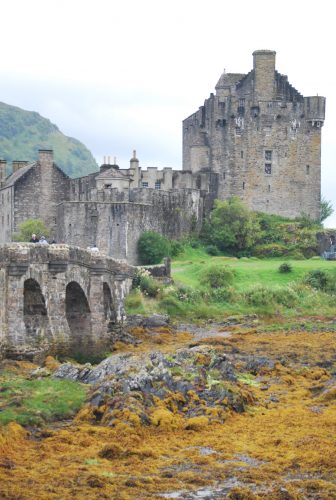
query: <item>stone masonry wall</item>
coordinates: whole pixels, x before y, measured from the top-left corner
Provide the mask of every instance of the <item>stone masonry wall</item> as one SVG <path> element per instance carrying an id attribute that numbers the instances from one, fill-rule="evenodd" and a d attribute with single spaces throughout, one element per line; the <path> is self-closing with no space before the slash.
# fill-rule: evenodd
<path id="1" fill-rule="evenodd" d="M 275 71 L 275 53 L 271 51 L 255 51 L 254 56 L 254 70 L 245 76 L 240 75 L 240 81 L 233 85 L 229 75 L 222 75 L 221 85 L 217 89 L 216 95 L 211 94 L 202 107 L 183 122 L 183 170 L 198 172 L 208 168 L 213 172 L 218 174 L 218 198 L 225 199 L 234 195 L 239 196 L 251 209 L 291 217 L 298 217 L 303 213 L 315 219 L 319 218 L 321 180 L 321 129 L 324 120 L 325 97 L 303 97 L 288 83 L 287 78 Z M 209 163 L 204 153 L 208 147 L 209 153 Z M 225 77 L 229 83 L 225 88 Z"/>
<path id="2" fill-rule="evenodd" d="M 105 196 L 105 201 L 78 202 L 69 202 L 61 203 L 58 208 L 58 218 L 59 222 L 57 240 L 73 245 L 78 245 L 85 247 L 96 244 L 101 251 L 116 258 L 126 259 L 133 264 L 137 263 L 137 242 L 142 232 L 152 230 L 170 238 L 178 239 L 194 230 L 199 229 L 202 219 L 203 201 L 198 190 L 190 190 L 160 191 L 153 189 L 140 189 L 133 189 L 130 193 L 124 193 L 124 198 L 131 200 L 122 202 L 122 193 L 113 190 Z M 114 196 L 118 201 L 113 202 Z"/>

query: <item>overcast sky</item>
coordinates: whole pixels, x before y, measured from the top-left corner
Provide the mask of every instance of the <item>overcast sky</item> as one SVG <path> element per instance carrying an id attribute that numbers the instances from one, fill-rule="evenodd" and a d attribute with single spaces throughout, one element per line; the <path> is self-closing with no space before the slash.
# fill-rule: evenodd
<path id="1" fill-rule="evenodd" d="M 1 33 L 0 84 L 0 101 L 38 112 L 52 121 L 66 134 L 81 140 L 92 152 L 100 164 L 105 155 L 116 156 L 119 166 L 126 168 L 134 148 L 143 167 L 152 166 L 182 168 L 182 120 L 197 110 L 213 90 L 222 71 L 245 73 L 252 69 L 252 52 L 257 49 L 269 49 L 277 51 L 276 65 L 278 72 L 288 75 L 289 81 L 304 96 L 320 94 L 327 97 L 327 113 L 322 135 L 322 194 L 336 206 L 336 122 L 336 118 L 335 23 L 332 2 L 301 0 L 264 1 L 188 0 L 94 0 L 1 0 L 0 5 Z M 326 224 L 336 227 L 336 214 Z"/>

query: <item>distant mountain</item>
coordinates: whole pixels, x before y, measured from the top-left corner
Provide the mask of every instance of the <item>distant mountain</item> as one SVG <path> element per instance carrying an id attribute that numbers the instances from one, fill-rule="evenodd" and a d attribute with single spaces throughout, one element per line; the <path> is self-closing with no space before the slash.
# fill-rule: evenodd
<path id="1" fill-rule="evenodd" d="M 79 177 L 98 170 L 98 165 L 89 150 L 79 141 L 73 138 L 65 136 L 58 128 L 47 119 L 43 117 L 36 112 L 27 111 L 17 107 L 8 105 L 0 102 L 0 159 L 4 159 L 9 162 L 17 160 L 23 160 L 34 161 L 38 158 L 38 149 L 53 149 L 54 153 L 54 161 L 65 173 L 72 177 Z"/>

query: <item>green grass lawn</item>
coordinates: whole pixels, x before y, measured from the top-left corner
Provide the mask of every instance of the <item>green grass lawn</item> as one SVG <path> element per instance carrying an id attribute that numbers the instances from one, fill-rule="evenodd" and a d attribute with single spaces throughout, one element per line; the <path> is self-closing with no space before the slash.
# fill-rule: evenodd
<path id="1" fill-rule="evenodd" d="M 52 378 L 46 378 L 38 380 L 27 380 L 26 377 L 16 375 L 10 372 L 0 372 L 0 384 L 1 388 L 0 397 L 0 425 L 4 425 L 11 421 L 15 421 L 23 425 L 40 425 L 52 420 L 62 419 L 73 416 L 79 409 L 85 400 L 88 388 L 82 384 L 66 380 L 60 380 Z"/>
<path id="2" fill-rule="evenodd" d="M 238 291 L 243 290 L 248 287 L 255 284 L 260 284 L 269 286 L 276 285 L 285 285 L 291 282 L 300 280 L 308 272 L 315 269 L 332 270 L 336 269 L 336 262 L 317 259 L 301 260 L 285 260 L 292 264 L 293 271 L 289 273 L 281 273 L 277 270 L 284 259 L 279 258 L 269 259 L 244 258 L 240 259 L 227 257 L 211 257 L 199 249 L 192 249 L 193 251 L 173 261 L 172 270 L 173 279 L 178 282 L 194 287 L 199 286 L 201 276 L 205 269 L 213 265 L 213 264 L 227 266 L 235 271 L 235 277 L 233 285 Z"/>

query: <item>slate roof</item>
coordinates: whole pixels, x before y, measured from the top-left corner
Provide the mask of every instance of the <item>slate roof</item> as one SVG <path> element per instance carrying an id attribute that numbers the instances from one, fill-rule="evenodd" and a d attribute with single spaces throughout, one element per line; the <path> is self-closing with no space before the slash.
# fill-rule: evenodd
<path id="1" fill-rule="evenodd" d="M 233 85 L 239 82 L 245 75 L 246 74 L 234 73 L 226 73 L 224 72 L 221 76 L 216 85 L 215 89 L 224 88 Z"/>
<path id="2" fill-rule="evenodd" d="M 13 173 L 5 180 L 2 188 L 7 188 L 14 185 L 15 183 L 29 171 L 37 165 L 37 162 L 32 162 L 20 168 L 15 172 Z"/>

